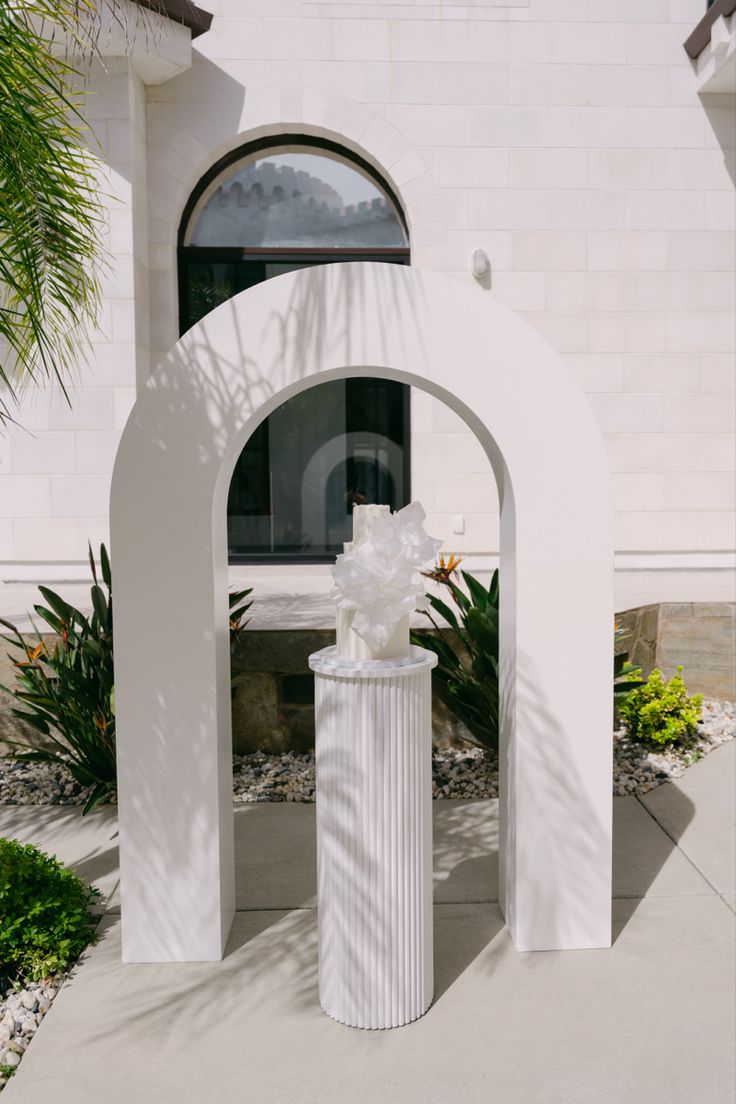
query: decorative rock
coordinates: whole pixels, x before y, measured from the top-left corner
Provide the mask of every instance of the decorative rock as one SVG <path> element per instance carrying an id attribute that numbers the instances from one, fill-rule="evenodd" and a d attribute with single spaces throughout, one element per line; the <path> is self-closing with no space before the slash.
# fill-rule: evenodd
<path id="1" fill-rule="evenodd" d="M 23 989 L 8 989 L 4 995 L 0 992 L 0 1064 L 13 1068 L 17 1066 L 51 1002 L 66 975 L 61 975 L 46 980 L 42 983 L 28 981 Z M 5 1083 L 0 1076 L 0 1088 Z"/>
<path id="2" fill-rule="evenodd" d="M 732 740 L 736 732 L 736 707 L 735 703 L 706 700 L 703 706 L 703 719 L 694 738 L 680 747 L 653 749 L 631 741 L 622 728 L 613 733 L 613 794 L 643 794 L 672 778 L 679 777 L 688 766 L 724 742 Z M 233 757 L 233 799 L 236 804 L 285 801 L 312 803 L 315 799 L 315 770 L 313 752 L 301 754 L 292 751 L 270 755 L 258 751 Z M 495 753 L 471 746 L 454 748 L 435 748 L 433 752 L 433 797 L 438 798 L 486 799 L 498 797 L 498 763 Z M 77 805 L 84 802 L 86 794 L 63 769 L 50 764 L 17 762 L 0 756 L 0 804 L 27 805 Z M 5 1008 L 18 1007 L 17 999 L 12 1005 L 5 1001 Z"/>
<path id="3" fill-rule="evenodd" d="M 20 1004 L 26 1009 L 31 1012 L 36 1012 L 38 1008 L 38 1001 L 35 993 L 27 989 L 21 992 L 20 997 Z"/>

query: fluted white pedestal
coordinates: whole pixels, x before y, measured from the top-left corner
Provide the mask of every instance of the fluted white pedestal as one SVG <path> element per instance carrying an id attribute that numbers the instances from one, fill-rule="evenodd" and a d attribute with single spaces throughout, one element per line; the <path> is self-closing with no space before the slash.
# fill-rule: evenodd
<path id="1" fill-rule="evenodd" d="M 431 672 L 437 656 L 413 646 L 407 658 L 369 661 L 339 659 L 334 646 L 313 654 L 308 661 L 316 677 L 317 845 L 320 1003 L 325 1012 L 346 1025 L 365 1028 L 392 1028 L 419 1018 L 431 1004 L 433 991 L 431 750 Z"/>

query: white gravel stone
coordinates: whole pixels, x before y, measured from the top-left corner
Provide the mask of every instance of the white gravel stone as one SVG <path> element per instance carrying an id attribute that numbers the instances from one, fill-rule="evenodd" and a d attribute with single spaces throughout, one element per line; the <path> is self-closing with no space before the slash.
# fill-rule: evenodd
<path id="1" fill-rule="evenodd" d="M 24 990 L 19 994 L 19 999 L 21 1006 L 31 1012 L 35 1012 L 38 1007 L 38 1002 L 36 992 L 29 990 Z"/>
<path id="2" fill-rule="evenodd" d="M 27 982 L 24 987 L 8 989 L 0 998 L 0 1066 L 16 1067 L 20 1062 L 21 1058 L 58 990 L 67 976 L 63 974 L 46 979 L 42 982 Z M 6 1080 L 0 1075 L 0 1090 Z"/>
<path id="3" fill-rule="evenodd" d="M 613 733 L 613 793 L 621 795 L 644 794 L 660 784 L 681 775 L 686 768 L 721 744 L 734 738 L 736 731 L 736 707 L 733 702 L 704 701 L 703 716 L 696 736 L 679 746 L 662 749 L 642 745 L 630 740 L 622 728 Z M 300 754 L 293 752 L 272 755 L 256 752 L 233 758 L 233 798 L 235 803 L 270 802 L 315 802 L 315 766 L 313 753 Z M 86 795 L 65 770 L 51 764 L 21 763 L 0 755 L 0 804 L 23 805 L 78 805 L 84 802 Z M 498 763 L 496 754 L 471 746 L 459 748 L 435 748 L 433 752 L 433 794 L 435 798 L 492 798 L 498 796 Z"/>

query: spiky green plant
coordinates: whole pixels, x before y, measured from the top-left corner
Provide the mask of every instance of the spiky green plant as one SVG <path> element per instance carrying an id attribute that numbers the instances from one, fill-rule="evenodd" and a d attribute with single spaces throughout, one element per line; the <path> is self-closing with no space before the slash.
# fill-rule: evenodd
<path id="1" fill-rule="evenodd" d="M 96 322 L 100 298 L 98 272 L 105 253 L 101 242 L 102 210 L 93 159 L 84 143 L 88 132 L 83 116 L 84 88 L 72 58 L 95 52 L 90 30 L 97 16 L 93 0 L 24 0 L 0 5 L 0 379 L 9 398 L 0 400 L 0 422 L 11 416 L 9 400 L 16 401 L 24 382 L 56 382 L 63 390 L 80 353 L 85 329 Z"/>
<path id="2" fill-rule="evenodd" d="M 92 616 L 88 617 L 46 586 L 38 587 L 48 605 L 35 604 L 34 610 L 58 638 L 51 648 L 34 623 L 35 639 L 29 642 L 11 622 L 0 621 L 12 634 L 2 638 L 20 651 L 22 658 L 13 658 L 17 685 L 13 688 L 3 687 L 21 706 L 12 710 L 14 715 L 42 734 L 49 743 L 44 747 L 33 747 L 20 742 L 13 743 L 13 755 L 20 760 L 55 763 L 65 766 L 80 785 L 90 791 L 83 812 L 114 795 L 116 786 L 112 583 L 110 565 L 106 549 L 102 544 L 100 551 L 102 587 L 99 582 L 91 546 L 89 556 L 93 579 L 91 591 Z"/>
<path id="3" fill-rule="evenodd" d="M 427 611 L 434 633 L 412 632 L 412 642 L 436 653 L 439 661 L 433 672 L 433 685 L 441 698 L 481 745 L 494 749 L 498 747 L 499 729 L 498 645 L 499 637 L 498 608 L 498 570 L 494 572 L 488 590 L 468 571 L 460 572 L 468 593 L 452 578 L 460 561 L 451 558 L 447 566 L 442 559 L 439 566 L 427 575 L 447 588 L 453 601 L 454 609 L 434 594 L 427 595 L 432 608 L 453 630 L 452 637 L 444 635 L 437 620 Z"/>
<path id="4" fill-rule="evenodd" d="M 494 749 L 499 745 L 499 694 L 498 671 L 499 639 L 499 583 L 497 570 L 493 573 L 488 590 L 468 571 L 460 571 L 467 593 L 456 580 L 461 559 L 451 556 L 446 563 L 442 556 L 437 566 L 425 575 L 447 588 L 453 600 L 453 608 L 435 595 L 427 595 L 431 608 L 452 629 L 449 634 L 428 611 L 434 633 L 412 632 L 412 642 L 436 653 L 439 661 L 433 672 L 433 685 L 439 696 L 481 745 Z M 633 692 L 645 685 L 641 678 L 641 666 L 629 663 L 627 652 L 614 656 L 613 687 L 614 704 L 619 708 Z M 627 631 L 615 626 L 615 639 L 619 642 Z"/>
<path id="5" fill-rule="evenodd" d="M 83 810 L 86 814 L 100 802 L 109 800 L 116 794 L 117 780 L 116 766 L 112 580 L 110 561 L 104 543 L 100 548 L 101 585 L 90 545 L 89 559 L 93 580 L 91 591 L 92 613 L 90 618 L 45 586 L 38 587 L 48 605 L 35 604 L 35 613 L 56 635 L 56 643 L 51 647 L 34 623 L 34 638 L 26 639 L 13 623 L 0 619 L 11 634 L 1 637 L 21 653 L 22 658 L 12 657 L 16 675 L 16 687 L 1 687 L 19 703 L 12 714 L 45 736 L 47 744 L 41 748 L 18 741 L 11 742 L 12 756 L 20 760 L 52 763 L 68 769 L 75 781 L 90 792 Z M 229 593 L 229 624 L 231 640 L 248 624 L 244 617 L 252 603 L 244 601 L 253 592 L 251 588 Z"/>

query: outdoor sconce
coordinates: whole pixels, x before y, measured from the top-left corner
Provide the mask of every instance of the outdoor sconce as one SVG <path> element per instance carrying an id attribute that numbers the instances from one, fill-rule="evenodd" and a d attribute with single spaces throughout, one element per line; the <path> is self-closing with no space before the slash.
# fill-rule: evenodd
<path id="1" fill-rule="evenodd" d="M 477 279 L 481 279 L 489 273 L 490 269 L 490 262 L 487 253 L 482 249 L 476 249 L 472 256 L 471 269 L 473 276 Z"/>

